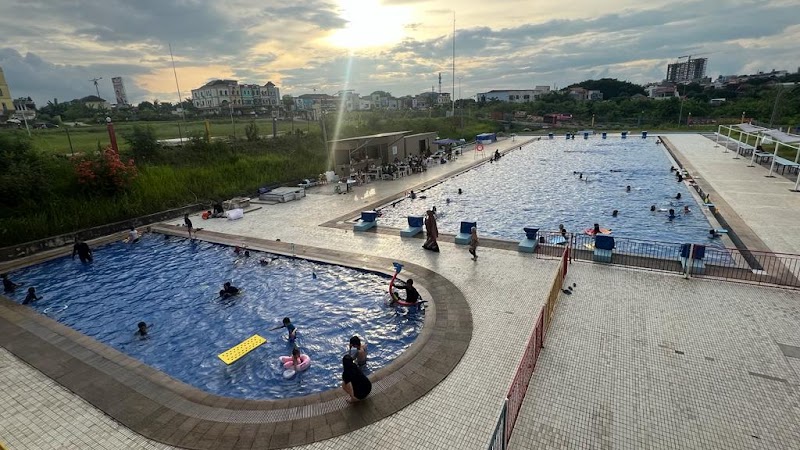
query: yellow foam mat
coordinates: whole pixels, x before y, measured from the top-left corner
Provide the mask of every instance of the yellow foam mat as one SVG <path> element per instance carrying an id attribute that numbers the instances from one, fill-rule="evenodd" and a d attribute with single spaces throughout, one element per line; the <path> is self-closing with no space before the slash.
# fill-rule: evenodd
<path id="1" fill-rule="evenodd" d="M 266 339 L 261 336 L 256 334 L 247 339 L 230 349 L 218 355 L 221 360 L 227 364 L 230 364 L 240 359 L 248 353 L 266 342 Z"/>

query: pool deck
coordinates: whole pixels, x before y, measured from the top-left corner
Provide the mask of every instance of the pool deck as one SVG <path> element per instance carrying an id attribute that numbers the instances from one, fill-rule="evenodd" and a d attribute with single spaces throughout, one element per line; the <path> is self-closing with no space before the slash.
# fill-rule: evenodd
<path id="1" fill-rule="evenodd" d="M 578 262 L 571 264 L 567 282 L 578 284 L 573 295 L 562 295 L 509 448 L 800 448 L 800 292 L 678 277 L 674 275 L 630 270 L 609 265 Z M 356 266 L 382 258 L 403 260 L 443 277 L 463 294 L 473 322 L 468 348 L 450 373 L 422 397 L 387 417 L 338 436 L 300 447 L 309 449 L 436 448 L 486 449 L 506 393 L 557 266 L 556 260 L 517 253 L 513 247 L 488 240 L 478 249 L 479 261 L 472 262 L 465 248 L 442 238 L 439 255 L 421 250 L 421 238 L 400 238 L 396 230 L 381 230 L 354 234 L 345 219 L 414 188 L 472 164 L 474 158 L 468 153 L 455 162 L 399 180 L 366 184 L 345 195 L 335 195 L 330 185 L 310 189 L 306 198 L 285 204 L 267 205 L 237 221 L 191 219 L 212 239 L 268 240 L 283 250 L 300 254 L 317 247 Z M 88 448 L 169 448 L 132 431 L 0 347 L 0 386 L 0 403 L 10 414 L 0 415 L 0 440 L 11 449 Z M 175 428 L 201 434 L 196 448 L 264 448 L 272 435 L 228 432 L 227 425 L 195 429 L 196 423 L 188 420 Z M 703 170 L 705 153 L 694 154 L 709 140 L 699 135 L 668 135 L 671 142 L 697 173 Z M 714 183 L 714 173 L 700 174 L 733 209 L 740 203 L 737 184 Z M 763 228 L 757 217 L 745 214 L 742 219 L 759 238 Z M 762 173 L 760 182 L 747 188 L 772 196 Z M 796 229 L 772 230 L 787 241 L 797 237 Z M 180 232 L 177 220 L 162 227 Z M 766 225 L 777 219 L 773 216 L 763 218 Z"/>

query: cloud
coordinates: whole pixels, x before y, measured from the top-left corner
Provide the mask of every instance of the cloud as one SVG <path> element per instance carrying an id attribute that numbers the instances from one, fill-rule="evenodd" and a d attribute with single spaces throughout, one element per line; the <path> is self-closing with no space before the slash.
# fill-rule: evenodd
<path id="1" fill-rule="evenodd" d="M 50 98 L 69 99 L 94 93 L 90 78 L 102 76 L 101 96 L 111 97 L 110 77 L 123 75 L 131 100 L 174 99 L 174 82 L 168 44 L 172 44 L 183 96 L 210 79 L 227 77 L 255 83 L 277 82 L 282 93 L 333 92 L 348 86 L 364 94 L 383 89 L 396 95 L 415 94 L 438 85 L 438 72 L 446 72 L 444 88 L 451 87 L 452 10 L 433 0 L 382 0 L 383 7 L 412 9 L 414 20 L 403 24 L 404 40 L 381 48 L 368 48 L 352 52 L 332 45 L 328 37 L 346 25 L 339 0 L 304 0 L 258 3 L 247 0 L 72 0 L 64 3 L 47 0 L 2 0 L 14 14 L 0 14 L 0 29 L 14 38 L 14 47 L 0 50 L 0 60 L 15 96 L 30 95 L 39 101 Z M 796 68 L 781 66 L 787 61 L 797 61 L 796 43 L 800 38 L 795 2 L 789 0 L 712 2 L 693 0 L 672 3 L 660 0 L 645 3 L 623 0 L 602 3 L 577 0 L 569 15 L 548 4 L 530 19 L 520 13 L 529 3 L 522 0 L 505 0 L 501 7 L 478 0 L 459 1 L 456 41 L 457 67 L 464 96 L 491 89 L 529 87 L 543 84 L 564 86 L 591 77 L 608 76 L 642 83 L 662 79 L 668 63 L 685 54 L 709 57 L 709 74 Z"/>

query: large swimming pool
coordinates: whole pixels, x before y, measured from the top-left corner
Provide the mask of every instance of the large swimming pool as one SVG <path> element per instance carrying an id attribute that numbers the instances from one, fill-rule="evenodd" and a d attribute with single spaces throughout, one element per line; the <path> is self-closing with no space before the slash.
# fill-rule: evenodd
<path id="1" fill-rule="evenodd" d="M 423 325 L 423 313 L 384 308 L 382 300 L 389 280 L 385 276 L 344 267 L 255 252 L 248 258 L 236 257 L 231 248 L 187 239 L 149 235 L 135 245 L 116 243 L 96 249 L 94 263 L 86 265 L 65 257 L 10 273 L 11 280 L 33 286 L 43 299 L 30 305 L 34 309 L 154 367 L 181 381 L 218 395 L 254 399 L 277 399 L 304 395 L 338 387 L 341 382 L 341 357 L 346 351 L 350 336 L 358 335 L 367 340 L 369 353 L 368 371 L 374 371 L 390 363 L 415 340 Z M 298 347 L 313 358 L 311 368 L 292 379 L 285 380 L 277 357 L 291 353 L 286 330 L 267 331 L 277 326 L 286 315 L 298 328 Z M 268 339 L 266 343 L 229 367 L 216 356 L 256 333 Z M 220 300 L 217 294 L 226 280 L 243 289 L 241 294 L 228 300 Z M 148 338 L 140 339 L 133 335 L 140 320 L 152 325 Z M 25 289 L 18 289 L 11 297 L 20 302 L 25 298 Z M 261 258 L 273 260 L 264 267 L 259 262 Z"/>
<path id="2" fill-rule="evenodd" d="M 656 139 L 611 138 L 604 140 L 597 137 L 587 140 L 540 140 L 506 154 L 499 162 L 478 166 L 420 193 L 416 200 L 406 199 L 383 208 L 378 224 L 401 228 L 407 227 L 406 216 L 423 215 L 426 210 L 436 206 L 440 232 L 457 233 L 461 221 L 478 221 L 479 235 L 516 240 L 524 237 L 523 226 L 555 231 L 561 223 L 571 232 L 581 232 L 597 223 L 613 231 L 612 236 L 651 241 L 682 243 L 688 242 L 710 244 L 708 231 L 711 227 L 685 183 L 676 181 L 675 173 L 670 171 L 672 163 L 661 145 L 656 145 Z M 668 209 L 674 209 L 678 216 L 671 221 L 668 217 Z M 683 214 L 683 206 L 689 205 L 691 213 Z M 612 217 L 613 210 L 618 210 L 618 217 Z M 660 211 L 650 212 L 651 205 Z M 674 199 L 679 192 L 682 199 Z"/>

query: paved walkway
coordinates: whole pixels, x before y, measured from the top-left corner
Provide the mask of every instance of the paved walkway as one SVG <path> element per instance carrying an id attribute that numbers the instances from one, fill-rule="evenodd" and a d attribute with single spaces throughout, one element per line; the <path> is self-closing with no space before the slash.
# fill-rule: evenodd
<path id="1" fill-rule="evenodd" d="M 735 151 L 726 152 L 723 144 L 715 148 L 715 142 L 698 134 L 675 134 L 666 138 L 677 147 L 680 159 L 685 159 L 689 164 L 691 174 L 700 178 L 697 182 L 710 184 L 713 189 L 712 202 L 719 196 L 773 252 L 783 253 L 800 254 L 800 193 L 790 191 L 794 186 L 794 182 L 778 174 L 773 178 L 766 178 L 769 172 L 768 167 L 759 166 L 749 167 L 750 158 L 733 159 L 738 156 Z"/>
<path id="2" fill-rule="evenodd" d="M 578 285 L 571 296 L 562 295 L 510 443 L 510 450 L 555 448 L 574 449 L 799 449 L 800 441 L 800 292 L 695 279 L 685 280 L 678 276 L 629 270 L 591 263 L 574 263 L 567 278 Z"/>

